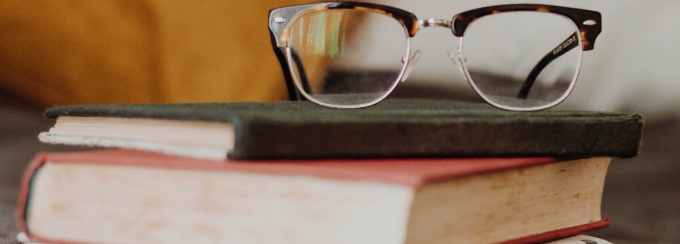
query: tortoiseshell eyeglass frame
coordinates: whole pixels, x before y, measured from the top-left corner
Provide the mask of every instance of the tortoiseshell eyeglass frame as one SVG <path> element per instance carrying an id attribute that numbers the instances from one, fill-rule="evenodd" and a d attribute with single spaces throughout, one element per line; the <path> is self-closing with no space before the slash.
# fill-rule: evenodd
<path id="1" fill-rule="evenodd" d="M 353 9 L 365 11 L 370 11 L 392 17 L 401 23 L 409 37 L 414 37 L 420 29 L 432 26 L 438 26 L 450 28 L 453 34 L 458 37 L 463 37 L 466 30 L 471 23 L 482 17 L 495 14 L 511 12 L 527 11 L 553 13 L 564 16 L 572 20 L 579 31 L 566 39 L 563 43 L 556 45 L 556 49 L 548 53 L 536 66 L 524 83 L 522 89 L 517 98 L 525 98 L 536 77 L 545 66 L 557 57 L 578 46 L 577 43 L 566 43 L 577 34 L 581 42 L 583 51 L 593 50 L 596 40 L 602 29 L 601 13 L 595 11 L 551 5 L 537 4 L 510 4 L 489 6 L 470 10 L 454 15 L 451 21 L 439 19 L 431 19 L 419 20 L 413 13 L 394 7 L 379 4 L 360 2 L 321 2 L 283 7 L 274 9 L 269 12 L 269 28 L 273 47 L 282 67 L 289 94 L 291 100 L 307 100 L 297 88 L 291 70 L 293 64 L 288 60 L 297 60 L 293 63 L 300 63 L 294 49 L 292 55 L 286 54 L 286 49 L 289 49 L 288 36 L 290 25 L 300 16 L 308 12 L 338 9 Z M 569 92 L 561 100 L 544 107 L 528 109 L 517 109 L 497 105 L 489 101 L 493 105 L 502 109 L 522 111 L 542 110 L 559 104 L 565 99 Z M 309 91 L 305 78 L 301 76 L 302 90 Z M 408 60 L 406 60 L 402 74 L 408 65 Z M 381 101 L 377 101 L 367 106 L 380 102 Z M 304 67 L 295 67 L 301 69 Z"/>

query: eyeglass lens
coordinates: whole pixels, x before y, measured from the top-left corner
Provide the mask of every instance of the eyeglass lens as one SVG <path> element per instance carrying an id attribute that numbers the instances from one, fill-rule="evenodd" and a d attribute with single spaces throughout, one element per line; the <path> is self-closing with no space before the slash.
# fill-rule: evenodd
<path id="1" fill-rule="evenodd" d="M 299 78 L 298 82 L 307 83 L 308 87 L 307 94 L 320 102 L 335 105 L 352 105 L 368 103 L 381 99 L 394 87 L 404 65 L 402 59 L 407 53 L 407 41 L 408 37 L 403 26 L 395 19 L 386 15 L 370 11 L 340 9 L 330 10 L 309 12 L 299 17 L 292 25 L 290 33 L 290 44 L 292 55 L 300 58 L 293 58 L 294 65 L 293 74 Z M 395 50 L 395 45 L 401 48 Z"/>
<path id="2" fill-rule="evenodd" d="M 564 99 L 572 88 L 581 64 L 582 47 L 577 26 L 569 19 L 557 14 L 538 12 L 510 12 L 499 14 L 489 15 L 472 22 L 464 34 L 461 47 L 468 78 L 479 94 L 491 103 L 514 108 L 536 108 L 550 105 Z"/>

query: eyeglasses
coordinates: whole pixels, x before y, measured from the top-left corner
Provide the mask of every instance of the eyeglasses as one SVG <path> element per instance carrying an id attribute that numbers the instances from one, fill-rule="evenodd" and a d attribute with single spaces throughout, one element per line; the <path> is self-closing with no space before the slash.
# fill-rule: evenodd
<path id="1" fill-rule="evenodd" d="M 306 99 L 323 106 L 338 108 L 359 108 L 374 105 L 388 96 L 398 83 L 405 81 L 420 55 L 420 51 L 411 51 L 411 40 L 419 31 L 429 27 L 448 27 L 458 39 L 457 47 L 458 53 L 448 53 L 477 94 L 490 104 L 501 109 L 520 111 L 534 111 L 550 108 L 564 101 L 573 89 L 580 70 L 583 51 L 594 49 L 595 40 L 601 31 L 601 16 L 599 12 L 580 9 L 538 4 L 513 4 L 484 7 L 459 13 L 450 20 L 430 18 L 421 21 L 412 13 L 396 8 L 378 4 L 355 2 L 325 2 L 284 7 L 270 10 L 269 25 L 275 52 L 283 68 L 291 99 L 296 100 Z"/>

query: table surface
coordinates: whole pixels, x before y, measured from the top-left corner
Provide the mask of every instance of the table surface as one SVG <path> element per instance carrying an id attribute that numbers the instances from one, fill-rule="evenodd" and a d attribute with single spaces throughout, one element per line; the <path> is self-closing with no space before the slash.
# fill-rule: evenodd
<path id="1" fill-rule="evenodd" d="M 680 243 L 680 139 L 680 119 L 668 119 L 663 121 L 646 121 L 641 153 L 639 157 L 628 159 L 614 159 L 607 177 L 603 202 L 603 215 L 612 219 L 612 224 L 610 228 L 587 233 L 615 243 Z M 17 228 L 15 219 L 19 180 L 26 164 L 38 151 L 55 151 L 74 150 L 70 147 L 46 145 L 39 142 L 36 137 L 38 133 L 49 128 L 52 122 L 43 118 L 40 109 L 27 106 L 0 98 L 0 243 L 16 243 Z"/>

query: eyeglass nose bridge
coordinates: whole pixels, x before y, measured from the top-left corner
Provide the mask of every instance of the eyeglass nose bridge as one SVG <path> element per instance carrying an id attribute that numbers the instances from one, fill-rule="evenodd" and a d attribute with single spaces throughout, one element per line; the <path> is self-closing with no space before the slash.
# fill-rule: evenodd
<path id="1" fill-rule="evenodd" d="M 429 27 L 437 27 L 452 28 L 452 22 L 451 20 L 432 18 L 428 18 L 430 19 L 418 20 L 418 23 L 419 29 L 423 29 Z"/>

